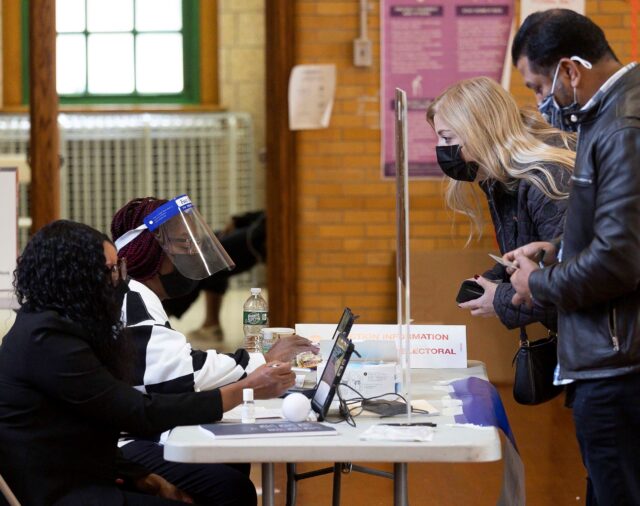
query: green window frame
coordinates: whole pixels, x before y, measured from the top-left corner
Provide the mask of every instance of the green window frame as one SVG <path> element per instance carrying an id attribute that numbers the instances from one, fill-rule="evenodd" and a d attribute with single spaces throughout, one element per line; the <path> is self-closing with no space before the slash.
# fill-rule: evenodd
<path id="1" fill-rule="evenodd" d="M 143 94 L 136 92 L 129 94 L 119 94 L 115 95 L 105 94 L 60 95 L 60 103 L 72 105 L 113 104 L 196 104 L 200 102 L 200 61 L 199 2 L 194 0 L 182 0 L 182 9 L 183 25 L 182 29 L 183 43 L 183 68 L 184 86 L 182 92 L 173 94 Z M 21 32 L 22 40 L 22 95 L 24 104 L 29 104 L 29 31 L 28 27 L 29 5 L 29 0 L 22 0 Z M 130 31 L 134 36 L 138 32 L 134 29 Z M 85 28 L 85 37 L 89 34 Z"/>

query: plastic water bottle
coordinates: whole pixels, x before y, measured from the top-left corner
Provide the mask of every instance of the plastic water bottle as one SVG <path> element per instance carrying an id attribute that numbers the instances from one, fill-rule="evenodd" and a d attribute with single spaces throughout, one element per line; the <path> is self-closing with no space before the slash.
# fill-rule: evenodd
<path id="1" fill-rule="evenodd" d="M 262 352 L 262 346 L 260 334 L 261 329 L 268 326 L 268 308 L 267 303 L 261 295 L 261 288 L 251 288 L 251 295 L 244 304 L 243 309 L 244 348 L 249 352 Z"/>

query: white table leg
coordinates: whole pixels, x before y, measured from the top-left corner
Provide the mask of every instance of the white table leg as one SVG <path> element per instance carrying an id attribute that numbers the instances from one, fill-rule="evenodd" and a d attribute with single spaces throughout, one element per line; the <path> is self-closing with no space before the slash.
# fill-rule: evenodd
<path id="1" fill-rule="evenodd" d="M 408 506 L 408 463 L 394 463 L 394 506 Z"/>
<path id="2" fill-rule="evenodd" d="M 274 464 L 272 463 L 262 463 L 261 467 L 262 469 L 262 506 L 275 506 Z"/>

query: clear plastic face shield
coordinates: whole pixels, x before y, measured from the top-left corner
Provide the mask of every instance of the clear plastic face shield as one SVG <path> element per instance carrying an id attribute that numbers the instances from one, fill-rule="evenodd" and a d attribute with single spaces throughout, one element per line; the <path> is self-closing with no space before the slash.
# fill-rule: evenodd
<path id="1" fill-rule="evenodd" d="M 116 247 L 119 251 L 146 229 L 153 233 L 159 243 L 176 268 L 183 276 L 195 280 L 203 279 L 223 270 L 231 270 L 236 266 L 187 195 L 182 195 L 171 200 L 152 212 L 143 219 L 144 224 L 137 228 L 126 233 L 116 241 Z"/>

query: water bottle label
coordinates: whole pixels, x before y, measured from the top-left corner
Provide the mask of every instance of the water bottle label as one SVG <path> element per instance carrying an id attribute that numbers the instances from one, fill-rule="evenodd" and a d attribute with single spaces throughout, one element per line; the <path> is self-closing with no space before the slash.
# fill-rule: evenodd
<path id="1" fill-rule="evenodd" d="M 267 325 L 268 321 L 268 316 L 267 312 L 251 311 L 243 311 L 243 325 Z"/>

